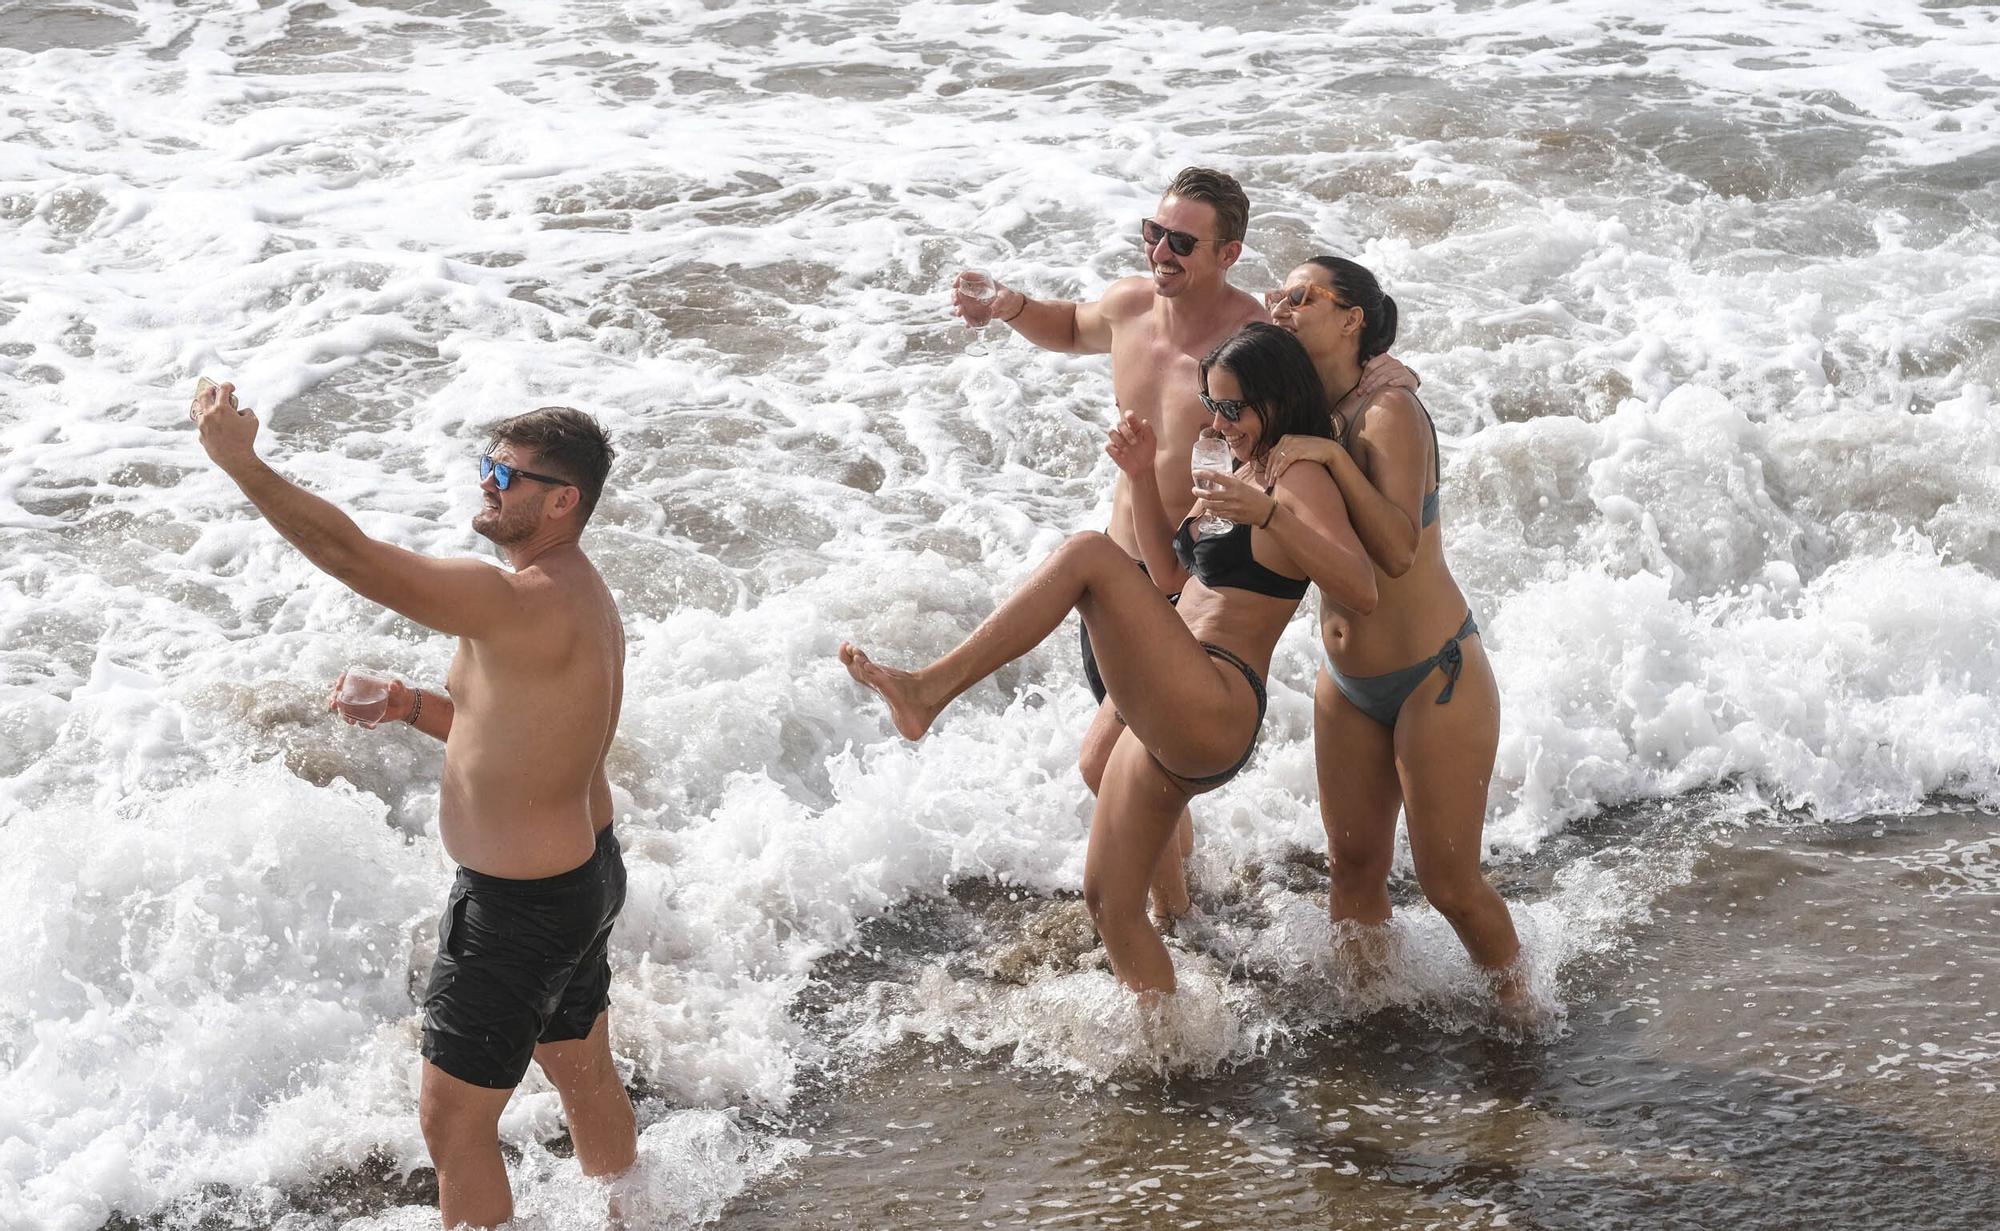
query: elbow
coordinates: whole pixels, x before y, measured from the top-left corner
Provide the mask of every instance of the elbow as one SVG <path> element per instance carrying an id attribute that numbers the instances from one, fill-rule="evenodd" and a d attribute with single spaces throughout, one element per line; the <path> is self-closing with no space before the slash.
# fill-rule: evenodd
<path id="1" fill-rule="evenodd" d="M 1357 615 L 1364 616 L 1371 614 L 1377 607 L 1379 600 L 1379 592 L 1371 572 L 1359 580 L 1352 588 L 1352 594 L 1342 603 Z"/>
<path id="2" fill-rule="evenodd" d="M 1420 543 L 1421 533 L 1415 526 L 1410 526 L 1405 533 L 1397 533 L 1386 536 L 1389 541 L 1375 545 L 1387 549 L 1374 559 L 1382 573 L 1392 579 L 1399 579 L 1409 572 L 1414 564 Z M 1371 548 L 1370 555 L 1377 554 Z"/>
<path id="3" fill-rule="evenodd" d="M 350 589 L 366 594 L 381 572 L 380 559 L 369 550 L 375 544 L 357 531 L 351 534 L 329 536 L 305 553 L 317 567 Z"/>
<path id="4" fill-rule="evenodd" d="M 1082 332 L 1077 316 L 1077 305 L 1069 302 L 1066 306 L 1066 323 L 1065 344 L 1062 349 L 1065 353 L 1078 354 L 1091 353 L 1091 349 Z"/>
<path id="5" fill-rule="evenodd" d="M 363 553 L 344 544 L 325 546 L 314 561 L 325 573 L 352 589 L 360 589 L 366 580 Z"/>
<path id="6" fill-rule="evenodd" d="M 1162 562 L 1147 556 L 1141 560 L 1142 566 L 1154 584 L 1163 594 L 1176 595 L 1192 580 L 1192 576 L 1181 569 L 1177 559 L 1170 552 Z"/>

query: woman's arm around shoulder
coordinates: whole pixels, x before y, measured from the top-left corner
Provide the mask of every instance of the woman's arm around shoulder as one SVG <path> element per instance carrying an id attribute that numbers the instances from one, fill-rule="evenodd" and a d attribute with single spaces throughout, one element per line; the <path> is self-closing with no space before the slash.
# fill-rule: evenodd
<path id="1" fill-rule="evenodd" d="M 1277 482 L 1269 524 L 1265 527 L 1294 565 L 1335 602 L 1361 615 L 1373 611 L 1378 600 L 1373 564 L 1358 538 L 1341 491 L 1328 470 L 1318 464 L 1290 465 Z"/>
<path id="2" fill-rule="evenodd" d="M 1413 564 L 1423 531 L 1422 508 L 1435 471 L 1428 417 L 1414 395 L 1405 388 L 1386 388 L 1373 393 L 1356 412 L 1348 437 L 1353 465 L 1332 469 L 1347 502 L 1358 537 L 1388 577 L 1401 577 Z"/>

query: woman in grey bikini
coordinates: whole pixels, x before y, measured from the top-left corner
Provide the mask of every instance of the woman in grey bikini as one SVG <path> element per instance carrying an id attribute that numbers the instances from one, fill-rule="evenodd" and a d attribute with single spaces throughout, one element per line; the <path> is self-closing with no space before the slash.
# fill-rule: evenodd
<path id="1" fill-rule="evenodd" d="M 1378 604 L 1365 614 L 1323 595 L 1321 622 L 1323 660 L 1316 687 L 1315 739 L 1322 817 L 1329 841 L 1332 919 L 1379 925 L 1391 917 L 1387 885 L 1399 805 L 1406 814 L 1416 876 L 1426 897 L 1451 925 L 1475 963 L 1489 974 L 1504 1010 L 1515 1016 L 1524 1009 L 1518 941 L 1508 909 L 1481 874 L 1482 832 L 1501 716 L 1497 686 L 1469 606 L 1445 563 L 1438 514 L 1439 461 L 1436 431 L 1423 404 L 1405 388 L 1354 396 L 1362 364 L 1390 347 L 1396 334 L 1396 307 L 1368 270 L 1344 258 L 1316 257 L 1291 272 L 1284 289 L 1267 295 L 1275 322 L 1303 341 L 1332 398 L 1339 442 L 1306 436 L 1288 437 L 1274 449 L 1275 474 L 1301 460 L 1326 465 L 1341 490 L 1360 540 L 1374 561 Z"/>
<path id="2" fill-rule="evenodd" d="M 1335 482 L 1317 467 L 1299 467 L 1282 483 L 1265 478 L 1270 448 L 1279 438 L 1327 435 L 1326 395 L 1309 356 L 1295 339 L 1268 323 L 1250 323 L 1219 345 L 1202 364 L 1200 397 L 1237 461 L 1234 475 L 1198 472 L 1210 485 L 1178 528 L 1167 514 L 1155 481 L 1157 444 L 1146 422 L 1128 414 L 1112 431 L 1107 450 L 1131 482 L 1139 540 L 1152 577 L 1134 568 L 1125 550 L 1101 533 L 1071 537 L 954 651 L 915 672 L 883 667 L 851 644 L 842 644 L 840 658 L 857 681 L 882 694 L 902 735 L 919 739 L 950 700 L 1041 642 L 1075 609 L 1090 629 L 1103 681 L 1125 724 L 1109 756 L 1091 825 L 1082 892 L 1116 974 L 1136 993 L 1171 993 L 1177 984 L 1169 954 L 1145 912 L 1151 876 L 1188 800 L 1239 774 L 1254 750 L 1266 705 L 1264 681 L 1273 648 L 1312 581 L 1353 609 L 1373 607 L 1374 573 L 1348 522 Z M 1236 523 L 1224 533 L 1200 534 L 1196 519 L 1206 510 Z M 1165 595 L 1180 591 L 1178 609 Z"/>

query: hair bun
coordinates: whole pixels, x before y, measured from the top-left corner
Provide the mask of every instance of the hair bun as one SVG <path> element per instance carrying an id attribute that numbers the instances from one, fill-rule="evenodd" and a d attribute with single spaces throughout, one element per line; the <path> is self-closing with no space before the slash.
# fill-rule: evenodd
<path id="1" fill-rule="evenodd" d="M 1380 297 L 1381 303 L 1380 310 L 1370 315 L 1361 348 L 1363 361 L 1390 350 L 1397 334 L 1398 314 L 1395 300 L 1384 292 Z"/>

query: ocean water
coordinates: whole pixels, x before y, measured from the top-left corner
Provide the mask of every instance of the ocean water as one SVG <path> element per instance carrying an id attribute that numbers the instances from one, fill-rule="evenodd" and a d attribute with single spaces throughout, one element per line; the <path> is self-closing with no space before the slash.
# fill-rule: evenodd
<path id="1" fill-rule="evenodd" d="M 265 421 L 264 454 L 402 546 L 472 556 L 478 426 L 539 403 L 587 407 L 615 432 L 622 456 L 586 541 L 625 611 L 629 700 L 612 767 L 632 894 L 614 944 L 616 1049 L 640 1098 L 641 1161 L 620 1197 L 647 1226 L 1044 1225 L 1441 1227 L 1990 1226 L 2000 1126 L 2000 998 L 1989 985 L 2000 885 L 2000 9 L 1942 0 L 1669 6 L 1625 0 L 1178 5 L 273 0 L 252 4 L 0 0 L 0 1008 L 0 1228 L 428 1228 L 412 979 L 421 978 L 450 870 L 435 838 L 437 747 L 327 721 L 324 689 L 350 663 L 438 683 L 452 645 L 350 596 L 288 549 L 202 456 L 184 414 L 196 375 L 234 380 Z M 1135 224 L 1184 164 L 1240 175 L 1254 207 L 1239 284 L 1259 290 L 1321 250 L 1370 264 L 1403 308 L 1399 343 L 1444 436 L 1444 533 L 1500 676 L 1505 714 L 1486 838 L 1550 1021 L 1525 1041 L 1486 1028 L 1475 973 L 1401 868 L 1389 975 L 1359 986 L 1331 967 L 1312 763 L 1310 618 L 1280 646 L 1258 761 L 1197 808 L 1196 914 L 1173 941 L 1185 991 L 1168 1015 L 1143 1019 L 1094 957 L 1076 905 L 1089 806 L 1073 761 L 1091 706 L 1064 635 L 967 695 L 923 744 L 904 743 L 833 658 L 845 637 L 896 663 L 947 649 L 1064 536 L 1107 515 L 1107 365 L 1002 339 L 974 358 L 944 310 L 950 272 L 977 265 L 1037 295 L 1087 296 L 1140 266 Z M 524 1228 L 598 1226 L 604 1197 L 569 1164 L 553 1094 L 532 1077 L 503 1120 Z"/>

